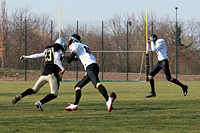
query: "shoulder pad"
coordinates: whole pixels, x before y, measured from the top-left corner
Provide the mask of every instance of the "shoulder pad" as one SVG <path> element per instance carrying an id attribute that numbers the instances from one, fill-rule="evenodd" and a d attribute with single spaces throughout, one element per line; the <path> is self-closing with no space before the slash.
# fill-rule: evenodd
<path id="1" fill-rule="evenodd" d="M 53 46 L 46 46 L 45 49 L 48 49 L 52 47 Z"/>

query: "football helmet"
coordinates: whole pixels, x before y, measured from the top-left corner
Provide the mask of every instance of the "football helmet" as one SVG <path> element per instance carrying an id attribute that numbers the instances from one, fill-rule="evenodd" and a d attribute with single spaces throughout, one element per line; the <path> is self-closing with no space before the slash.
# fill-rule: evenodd
<path id="1" fill-rule="evenodd" d="M 158 38 L 156 34 L 152 34 L 148 36 L 148 41 L 154 41 L 154 42 L 158 40 Z"/>
<path id="2" fill-rule="evenodd" d="M 77 42 L 81 43 L 81 41 L 82 41 L 80 36 L 77 34 L 72 34 L 69 38 L 68 42 L 68 46 L 69 46 L 73 43 Z"/>
<path id="3" fill-rule="evenodd" d="M 64 51 L 64 53 L 67 49 L 67 41 L 63 38 L 58 38 L 55 42 L 54 44 L 59 44 L 63 47 Z"/>

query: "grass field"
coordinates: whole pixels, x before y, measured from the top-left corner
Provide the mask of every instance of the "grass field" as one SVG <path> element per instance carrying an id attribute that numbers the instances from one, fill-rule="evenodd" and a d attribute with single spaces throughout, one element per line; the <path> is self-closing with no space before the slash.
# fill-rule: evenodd
<path id="1" fill-rule="evenodd" d="M 188 95 L 184 97 L 181 88 L 167 81 L 155 81 L 157 97 L 148 99 L 144 96 L 150 93 L 150 87 L 149 82 L 101 82 L 107 88 L 108 94 L 112 91 L 116 92 L 117 98 L 113 104 L 114 109 L 110 114 L 107 110 L 104 99 L 96 89 L 94 89 L 91 83 L 85 86 L 82 91 L 82 97 L 80 101 L 78 110 L 74 111 L 67 111 L 63 109 L 70 103 L 74 103 L 74 90 L 73 88 L 76 82 L 61 82 L 58 98 L 50 102 L 43 105 L 44 112 L 37 111 L 39 110 L 33 105 L 37 100 L 41 100 L 45 96 L 50 93 L 49 84 L 46 84 L 37 94 L 25 97 L 16 105 L 12 105 L 11 101 L 14 96 L 33 86 L 36 81 L 1 81 L 0 94 L 0 132 L 46 132 L 50 133 L 77 132 L 138 132 L 146 133 L 144 132 L 160 133 L 166 132 L 175 133 L 200 132 L 200 82 L 196 81 L 184 81 L 183 83 L 189 85 L 189 91 Z"/>

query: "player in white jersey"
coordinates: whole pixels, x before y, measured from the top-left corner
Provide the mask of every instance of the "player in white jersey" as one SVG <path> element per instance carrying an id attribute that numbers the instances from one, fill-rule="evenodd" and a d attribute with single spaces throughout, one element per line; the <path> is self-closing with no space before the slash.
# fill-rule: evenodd
<path id="1" fill-rule="evenodd" d="M 12 103 L 15 104 L 24 97 L 28 95 L 35 94 L 37 93 L 44 84 L 49 83 L 51 91 L 51 93 L 49 94 L 41 100 L 37 101 L 35 104 L 39 111 L 43 111 L 42 104 L 43 104 L 52 100 L 56 98 L 58 94 L 59 84 L 59 75 L 60 77 L 64 74 L 65 70 L 62 64 L 61 59 L 62 57 L 65 53 L 67 46 L 67 41 L 63 38 L 58 38 L 55 42 L 53 46 L 47 46 L 44 51 L 43 53 L 31 54 L 33 55 L 26 56 L 24 55 L 20 57 L 20 61 L 21 59 L 22 61 L 29 58 L 35 58 L 44 57 L 45 59 L 45 66 L 41 75 L 35 84 L 33 88 L 30 88 L 25 91 L 19 95 L 17 95 L 13 98 Z"/>
<path id="2" fill-rule="evenodd" d="M 171 74 L 169 68 L 169 64 L 168 59 L 169 59 L 167 55 L 167 47 L 165 42 L 164 39 L 158 39 L 157 35 L 153 34 L 152 34 L 148 37 L 148 41 L 147 46 L 148 51 L 156 51 L 158 58 L 158 62 L 154 67 L 152 71 L 150 73 L 148 77 L 150 81 L 151 91 L 151 93 L 145 97 L 149 98 L 152 97 L 156 97 L 155 89 L 154 84 L 154 76 L 162 69 L 163 69 L 167 80 L 174 83 L 178 85 L 183 88 L 182 89 L 184 94 L 184 96 L 186 96 L 188 91 L 187 92 L 188 86 L 186 85 L 184 85 L 176 79 L 171 77 Z"/>
<path id="3" fill-rule="evenodd" d="M 67 111 L 77 110 L 79 101 L 81 97 L 81 89 L 87 84 L 91 81 L 95 88 L 97 88 L 103 96 L 105 98 L 107 107 L 108 108 L 108 112 L 112 112 L 111 111 L 113 107 L 112 106 L 114 99 L 114 98 L 108 96 L 107 91 L 104 86 L 100 83 L 98 76 L 99 71 L 99 67 L 94 56 L 92 54 L 90 48 L 86 45 L 81 43 L 81 37 L 77 34 L 72 34 L 69 38 L 68 42 L 69 50 L 71 53 L 71 55 L 70 56 L 66 58 L 67 63 L 71 63 L 74 60 L 80 60 L 84 67 L 87 73 L 86 74 L 82 80 L 78 82 L 75 86 L 75 102 L 69 106 L 64 109 L 69 110 Z"/>

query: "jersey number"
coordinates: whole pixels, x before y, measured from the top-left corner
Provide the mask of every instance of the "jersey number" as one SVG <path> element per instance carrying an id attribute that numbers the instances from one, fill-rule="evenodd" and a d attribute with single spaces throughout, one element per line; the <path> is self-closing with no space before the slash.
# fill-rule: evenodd
<path id="1" fill-rule="evenodd" d="M 92 54 L 90 53 L 92 53 L 89 47 L 84 46 L 86 53 Z"/>
<path id="2" fill-rule="evenodd" d="M 52 61 L 52 50 L 51 49 L 47 49 L 49 50 L 45 51 L 45 62 L 50 61 Z"/>

